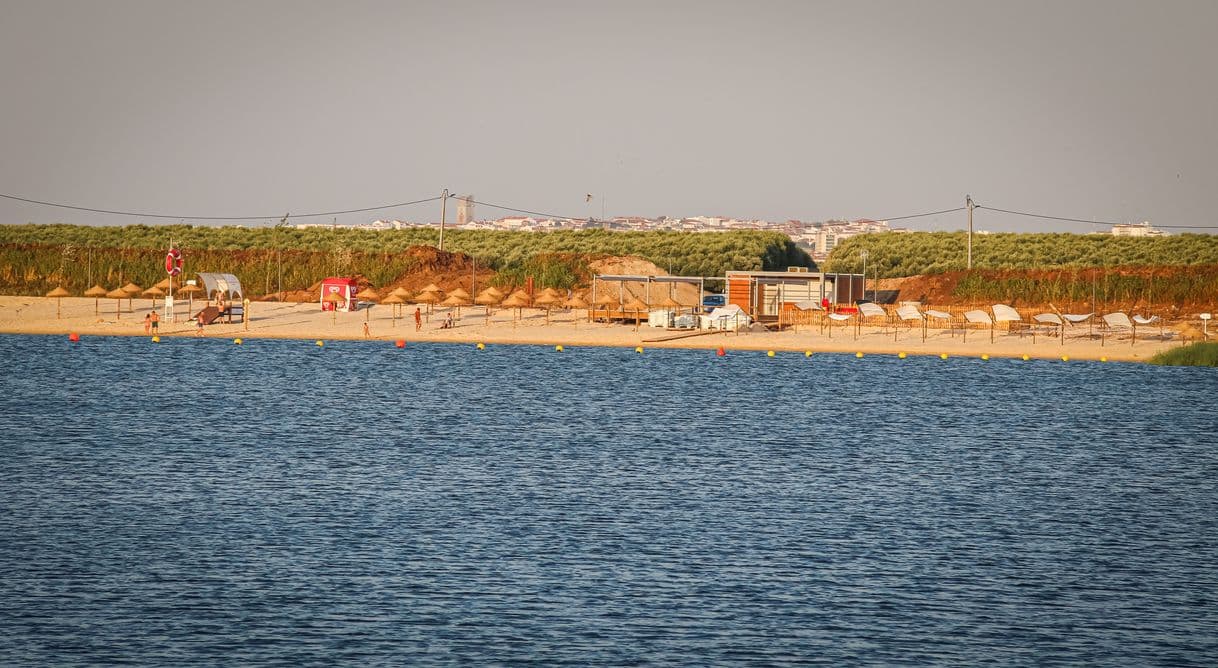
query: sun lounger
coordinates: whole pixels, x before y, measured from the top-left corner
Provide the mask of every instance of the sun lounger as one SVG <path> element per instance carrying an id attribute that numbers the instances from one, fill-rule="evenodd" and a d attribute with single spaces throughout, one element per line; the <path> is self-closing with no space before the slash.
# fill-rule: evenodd
<path id="1" fill-rule="evenodd" d="M 889 321 L 889 313 L 881 306 L 872 302 L 863 302 L 858 304 L 858 310 L 856 322 L 856 329 L 866 322 L 875 319 L 880 319 L 880 327 L 886 328 Z"/>
<path id="2" fill-rule="evenodd" d="M 970 310 L 963 314 L 965 320 L 964 335 L 964 340 L 967 341 L 967 337 L 968 325 L 972 324 L 984 326 L 990 330 L 990 334 L 991 344 L 993 340 L 994 323 L 989 314 L 984 311 L 978 310 Z"/>
<path id="3" fill-rule="evenodd" d="M 1146 317 L 1139 315 L 1134 315 L 1131 319 L 1135 326 L 1141 327 L 1158 324 L 1160 328 L 1160 338 L 1165 339 L 1167 338 L 1167 332 L 1163 325 L 1163 320 L 1157 315 Z"/>
<path id="4" fill-rule="evenodd" d="M 920 311 L 916 305 L 910 304 L 905 304 L 897 307 L 896 317 L 902 322 L 906 323 L 909 328 L 912 328 L 915 322 L 921 325 L 923 341 L 926 337 L 926 316 Z M 896 327 L 894 327 L 894 341 L 896 338 Z"/>
<path id="5" fill-rule="evenodd" d="M 828 323 L 828 334 L 829 338 L 832 338 L 833 324 L 835 322 L 839 322 L 843 323 L 855 317 L 853 314 L 837 313 L 827 313 Z M 857 340 L 857 329 L 856 331 L 855 337 Z"/>
<path id="6" fill-rule="evenodd" d="M 928 323 L 932 320 L 937 322 L 945 324 L 950 333 L 954 338 L 954 328 L 952 324 L 953 317 L 950 313 L 943 311 L 931 309 L 927 309 L 924 313 Z"/>
<path id="7" fill-rule="evenodd" d="M 1101 345 L 1103 345 L 1107 334 L 1111 332 L 1114 336 L 1129 331 L 1132 345 L 1136 342 L 1136 325 L 1131 320 L 1128 315 L 1122 312 L 1116 312 L 1103 315 L 1102 318 L 1104 326 L 1101 330 Z"/>
<path id="8" fill-rule="evenodd" d="M 993 312 L 995 325 L 1003 323 L 1007 323 L 1008 331 L 1015 330 L 1022 338 L 1024 331 L 1030 331 L 1035 337 L 1035 330 L 1032 324 L 1023 320 L 1022 316 L 1013 308 L 1007 305 L 1000 304 L 996 304 L 991 307 Z"/>
<path id="9" fill-rule="evenodd" d="M 1064 334 L 1065 322 L 1063 318 L 1055 313 L 1041 313 L 1033 316 L 1033 320 L 1042 331 L 1050 335 L 1055 335 L 1060 337 L 1064 346 Z"/>

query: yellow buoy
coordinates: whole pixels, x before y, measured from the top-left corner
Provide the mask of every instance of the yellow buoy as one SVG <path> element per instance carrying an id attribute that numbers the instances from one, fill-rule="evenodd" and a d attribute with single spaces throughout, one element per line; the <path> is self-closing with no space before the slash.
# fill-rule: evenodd
<path id="1" fill-rule="evenodd" d="M 232 342 L 236 345 L 242 345 L 243 341 L 241 338 L 235 338 Z"/>
<path id="2" fill-rule="evenodd" d="M 805 351 L 805 357 L 809 358 L 812 357 L 813 353 L 813 352 L 809 350 L 810 351 Z"/>
<path id="3" fill-rule="evenodd" d="M 941 360 L 946 360 L 949 358 L 948 354 L 944 353 L 941 353 L 939 357 L 940 357 Z"/>
<path id="4" fill-rule="evenodd" d="M 901 352 L 897 355 L 899 359 L 905 359 L 907 358 L 907 354 L 905 352 Z"/>
<path id="5" fill-rule="evenodd" d="M 864 353 L 862 352 L 856 352 L 856 358 L 860 359 L 864 357 Z"/>
<path id="6" fill-rule="evenodd" d="M 640 354 L 644 352 L 644 351 L 643 347 L 639 346 L 637 348 L 636 346 L 635 352 Z"/>
<path id="7" fill-rule="evenodd" d="M 981 356 L 981 360 L 986 361 L 988 361 L 990 358 L 988 354 L 982 354 Z"/>
<path id="8" fill-rule="evenodd" d="M 320 340 L 317 340 L 314 344 L 318 347 L 324 347 L 324 341 Z"/>
<path id="9" fill-rule="evenodd" d="M 485 349 L 485 345 L 483 343 L 479 342 L 476 346 L 477 350 L 483 350 Z"/>
<path id="10" fill-rule="evenodd" d="M 563 346 L 561 345 L 556 345 L 555 347 L 555 351 L 558 352 L 562 352 L 563 350 Z"/>
<path id="11" fill-rule="evenodd" d="M 151 342 L 155 343 L 159 343 L 160 341 L 160 337 L 158 336 L 154 336 L 151 338 Z"/>
<path id="12" fill-rule="evenodd" d="M 1030 360 L 1030 356 L 1026 354 L 1022 355 L 1022 360 L 1024 361 L 1028 361 Z"/>
<path id="13" fill-rule="evenodd" d="M 1069 357 L 1065 355 L 1061 356 L 1061 361 L 1066 362 L 1070 361 L 1069 360 Z"/>
<path id="14" fill-rule="evenodd" d="M 1102 362 L 1106 362 L 1108 361 L 1107 357 L 1101 357 L 1099 361 Z"/>
<path id="15" fill-rule="evenodd" d="M 771 350 L 767 351 L 767 356 L 770 357 L 774 357 L 775 355 L 775 351 Z"/>

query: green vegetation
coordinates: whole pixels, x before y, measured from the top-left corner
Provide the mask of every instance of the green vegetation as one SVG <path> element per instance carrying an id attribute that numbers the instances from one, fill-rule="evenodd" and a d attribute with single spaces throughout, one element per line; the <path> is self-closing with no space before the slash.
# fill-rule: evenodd
<path id="1" fill-rule="evenodd" d="M 1128 268 L 1053 270 L 1020 272 L 977 270 L 962 274 L 952 294 L 961 300 L 1015 304 L 1141 304 L 1174 304 L 1179 305 L 1208 303 L 1218 299 L 1218 266 L 1201 266 L 1132 270 Z"/>
<path id="2" fill-rule="evenodd" d="M 1218 343 L 1210 342 L 1200 342 L 1183 347 L 1161 352 L 1150 359 L 1150 363 L 1158 365 L 1171 366 L 1199 366 L 1218 367 Z"/>
<path id="3" fill-rule="evenodd" d="M 408 271 L 414 261 L 402 253 L 413 245 L 436 245 L 439 233 L 432 229 L 381 231 L 317 228 L 153 226 L 101 227 L 57 225 L 0 225 L 0 293 L 41 294 L 61 284 L 76 293 L 98 282 L 110 288 L 129 280 L 146 287 L 164 278 L 163 257 L 170 240 L 185 253 L 187 271 L 222 271 L 235 274 L 256 294 L 275 290 L 279 280 L 279 257 L 282 250 L 282 285 L 287 290 L 302 289 L 330 274 L 362 274 L 379 286 Z M 565 286 L 588 272 L 573 256 L 640 256 L 677 275 L 722 276 L 727 269 L 781 269 L 791 265 L 815 267 L 810 258 L 783 234 L 751 231 L 721 233 L 566 231 L 548 233 L 456 230 L 445 232 L 446 250 L 471 254 L 479 263 L 503 272 L 509 283 L 531 275 L 541 285 Z"/>
<path id="4" fill-rule="evenodd" d="M 974 269 L 1024 269 L 1135 266 L 1173 266 L 1218 264 L 1218 235 L 1188 234 L 1150 238 L 1115 237 L 1108 235 L 1057 234 L 998 234 L 974 235 Z M 826 265 L 826 271 L 860 272 L 862 267 L 859 250 L 868 250 L 867 272 L 870 277 L 889 278 L 964 270 L 966 263 L 967 234 L 963 232 L 897 233 L 890 232 L 855 236 L 845 240 L 833 250 Z"/>

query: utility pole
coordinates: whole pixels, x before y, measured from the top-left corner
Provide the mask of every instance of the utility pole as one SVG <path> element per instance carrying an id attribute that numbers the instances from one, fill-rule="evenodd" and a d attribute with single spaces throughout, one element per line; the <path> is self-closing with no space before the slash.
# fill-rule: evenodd
<path id="1" fill-rule="evenodd" d="M 446 187 L 442 192 L 442 216 L 440 224 L 438 250 L 443 251 L 444 247 L 444 231 L 446 219 L 446 204 L 449 197 L 449 192 Z"/>
<path id="2" fill-rule="evenodd" d="M 967 249 L 967 261 L 966 268 L 971 270 L 972 266 L 972 248 L 973 226 L 973 212 L 975 205 L 970 195 L 966 195 L 966 205 L 968 213 L 968 226 Z"/>

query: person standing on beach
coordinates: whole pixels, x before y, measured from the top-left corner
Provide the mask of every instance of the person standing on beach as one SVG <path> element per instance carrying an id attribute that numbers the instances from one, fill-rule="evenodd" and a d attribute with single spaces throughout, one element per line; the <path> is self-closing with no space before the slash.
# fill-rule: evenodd
<path id="1" fill-rule="evenodd" d="M 151 319 L 152 315 L 151 312 L 145 316 L 144 325 L 145 334 L 149 333 L 151 329 Z"/>
<path id="2" fill-rule="evenodd" d="M 196 333 L 196 337 L 203 336 L 204 320 L 204 316 L 202 311 L 197 314 L 196 322 L 197 324 Z"/>
<path id="3" fill-rule="evenodd" d="M 416 331 L 420 331 L 422 324 L 421 312 L 420 308 L 416 306 L 414 317 L 416 327 Z"/>
<path id="4" fill-rule="evenodd" d="M 363 325 L 363 332 L 364 338 L 371 338 L 370 328 L 369 327 L 369 322 L 364 322 Z"/>
<path id="5" fill-rule="evenodd" d="M 150 314 L 150 319 L 151 331 L 154 335 L 158 333 L 159 326 L 159 322 L 160 316 L 153 310 Z"/>

